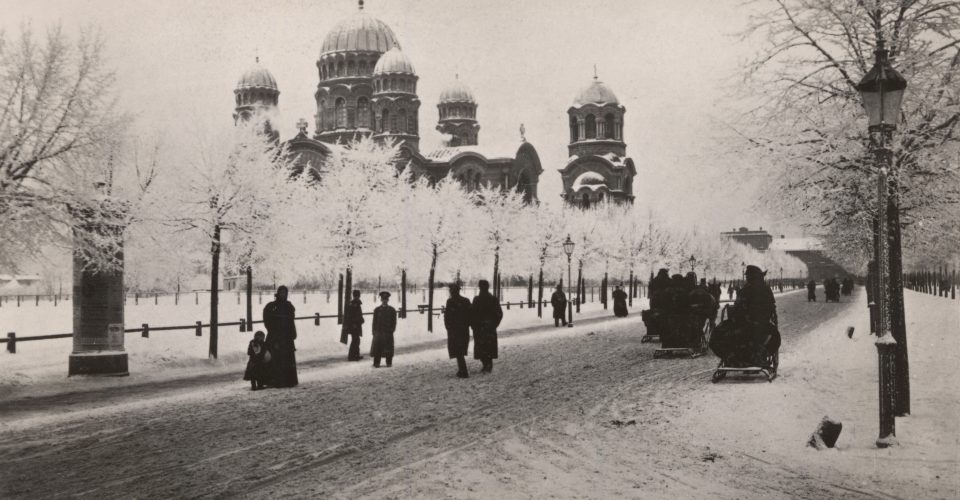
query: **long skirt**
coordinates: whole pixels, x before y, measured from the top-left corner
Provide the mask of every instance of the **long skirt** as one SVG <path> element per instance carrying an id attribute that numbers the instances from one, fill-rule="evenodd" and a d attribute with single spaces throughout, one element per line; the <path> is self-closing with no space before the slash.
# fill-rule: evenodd
<path id="1" fill-rule="evenodd" d="M 276 349 L 272 350 L 273 358 L 270 364 L 272 371 L 272 381 L 268 384 L 275 387 L 293 387 L 298 385 L 298 377 L 296 367 L 295 350 L 292 342 L 287 345 L 282 346 Z"/>

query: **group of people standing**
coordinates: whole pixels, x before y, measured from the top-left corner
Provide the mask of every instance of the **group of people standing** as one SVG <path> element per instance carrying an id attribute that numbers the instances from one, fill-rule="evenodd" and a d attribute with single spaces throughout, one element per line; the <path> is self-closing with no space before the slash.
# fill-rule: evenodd
<path id="1" fill-rule="evenodd" d="M 273 387 L 293 387 L 298 385 L 294 341 L 297 336 L 295 321 L 295 307 L 287 300 L 288 290 L 286 286 L 280 286 L 275 295 L 275 300 L 267 304 L 263 311 L 263 320 L 267 333 L 258 330 L 248 345 L 248 362 L 243 379 L 250 381 L 252 390 L 258 390 L 268 386 Z"/>

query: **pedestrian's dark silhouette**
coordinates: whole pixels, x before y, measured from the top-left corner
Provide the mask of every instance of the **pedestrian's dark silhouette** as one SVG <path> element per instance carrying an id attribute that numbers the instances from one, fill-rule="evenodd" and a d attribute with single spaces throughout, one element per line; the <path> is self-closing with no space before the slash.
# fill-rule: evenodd
<path id="1" fill-rule="evenodd" d="M 374 311 L 371 331 L 373 339 L 372 340 L 370 353 L 373 358 L 373 365 L 376 369 L 380 367 L 381 358 L 385 358 L 387 368 L 391 367 L 394 353 L 394 333 L 396 329 L 397 319 L 397 311 L 388 304 L 391 293 L 385 291 L 380 293 L 381 303 Z"/>
<path id="2" fill-rule="evenodd" d="M 264 309 L 262 317 L 267 331 L 266 344 L 271 356 L 270 367 L 271 375 L 269 385 L 276 387 L 294 387 L 299 383 L 296 369 L 295 348 L 294 341 L 297 336 L 295 325 L 295 307 L 287 300 L 288 290 L 286 286 L 279 286 L 275 295 L 276 300 L 267 304 Z"/>
<path id="3" fill-rule="evenodd" d="M 768 353 L 776 353 L 779 349 L 781 340 L 777 327 L 776 302 L 772 291 L 764 281 L 765 272 L 755 266 L 749 265 L 746 269 L 747 282 L 739 293 L 735 306 L 735 314 L 737 318 L 747 329 L 748 337 L 755 347 L 763 346 L 766 352 L 756 349 L 752 352 L 759 357 L 763 357 Z M 753 363 L 761 365 L 766 361 L 755 357 Z"/>
<path id="4" fill-rule="evenodd" d="M 567 325 L 566 315 L 567 305 L 567 299 L 562 289 L 562 284 L 558 284 L 555 291 L 551 297 L 551 303 L 553 310 L 553 317 L 555 322 L 555 326 L 560 326 L 561 322 L 563 326 Z"/>
<path id="5" fill-rule="evenodd" d="M 625 317 L 628 315 L 627 302 L 627 294 L 622 288 L 622 284 L 616 286 L 614 291 L 612 293 L 614 315 L 617 317 Z"/>
<path id="6" fill-rule="evenodd" d="M 816 302 L 816 283 L 814 280 L 810 280 L 806 285 L 808 293 L 807 298 L 808 302 Z"/>
<path id="7" fill-rule="evenodd" d="M 269 381 L 270 376 L 268 363 L 271 358 L 268 352 L 266 345 L 265 335 L 263 331 L 257 331 L 248 345 L 248 361 L 244 375 L 244 380 L 251 381 L 251 390 L 258 390 L 263 388 Z"/>
<path id="8" fill-rule="evenodd" d="M 460 286 L 452 283 L 449 287 L 450 296 L 444 310 L 444 324 L 447 332 L 448 350 L 449 358 L 457 360 L 458 367 L 457 378 L 468 378 L 469 374 L 465 358 L 467 354 L 470 339 L 471 305 L 469 299 L 460 295 Z"/>
<path id="9" fill-rule="evenodd" d="M 474 298 L 471 309 L 472 318 L 471 323 L 474 339 L 474 358 L 480 360 L 483 366 L 482 372 L 492 373 L 493 360 L 498 358 L 498 348 L 497 329 L 502 319 L 503 313 L 497 298 L 489 293 L 489 282 L 481 279 L 478 283 L 479 294 Z"/>
<path id="10" fill-rule="evenodd" d="M 362 304 L 359 290 L 353 290 L 352 294 L 353 298 L 344 308 L 344 318 L 342 326 L 341 342 L 346 343 L 346 336 L 351 336 L 348 352 L 348 361 L 359 361 L 363 358 L 359 353 L 360 338 L 362 335 L 362 325 L 364 321 L 362 310 Z"/>

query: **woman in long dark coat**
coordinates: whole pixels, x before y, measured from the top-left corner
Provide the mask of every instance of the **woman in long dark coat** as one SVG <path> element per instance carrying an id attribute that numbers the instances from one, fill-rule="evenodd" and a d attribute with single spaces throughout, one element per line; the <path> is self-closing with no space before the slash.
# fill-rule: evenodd
<path id="1" fill-rule="evenodd" d="M 622 285 L 617 285 L 615 289 L 612 293 L 614 313 L 616 317 L 625 317 L 628 315 L 627 302 L 627 296 L 626 292 L 622 290 Z"/>
<path id="2" fill-rule="evenodd" d="M 503 313 L 497 298 L 489 293 L 489 283 L 485 280 L 478 281 L 479 293 L 474 299 L 471 309 L 473 334 L 474 338 L 474 359 L 481 360 L 483 367 L 482 372 L 492 373 L 493 360 L 498 357 L 497 329 L 502 319 Z"/>
<path id="3" fill-rule="evenodd" d="M 465 357 L 467 354 L 470 338 L 471 306 L 469 299 L 459 295 L 460 286 L 452 283 L 449 287 L 450 296 L 444 310 L 444 324 L 447 331 L 448 349 L 449 358 L 457 360 L 458 367 L 457 378 L 469 378 Z"/>
<path id="4" fill-rule="evenodd" d="M 266 343 L 271 353 L 269 385 L 276 387 L 293 387 L 299 384 L 296 368 L 295 350 L 294 341 L 297 335 L 295 325 L 295 307 L 287 300 L 288 290 L 286 286 L 280 286 L 275 295 L 276 300 L 267 304 L 263 311 L 263 321 L 267 330 Z"/>

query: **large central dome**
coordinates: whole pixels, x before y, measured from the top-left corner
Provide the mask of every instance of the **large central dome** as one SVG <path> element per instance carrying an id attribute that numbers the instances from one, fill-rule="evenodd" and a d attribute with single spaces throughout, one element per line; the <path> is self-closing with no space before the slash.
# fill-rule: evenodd
<path id="1" fill-rule="evenodd" d="M 321 47 L 321 55 L 343 52 L 360 52 L 358 51 L 385 53 L 395 46 L 399 47 L 396 37 L 391 28 L 383 22 L 361 11 L 337 24 L 326 36 Z"/>

